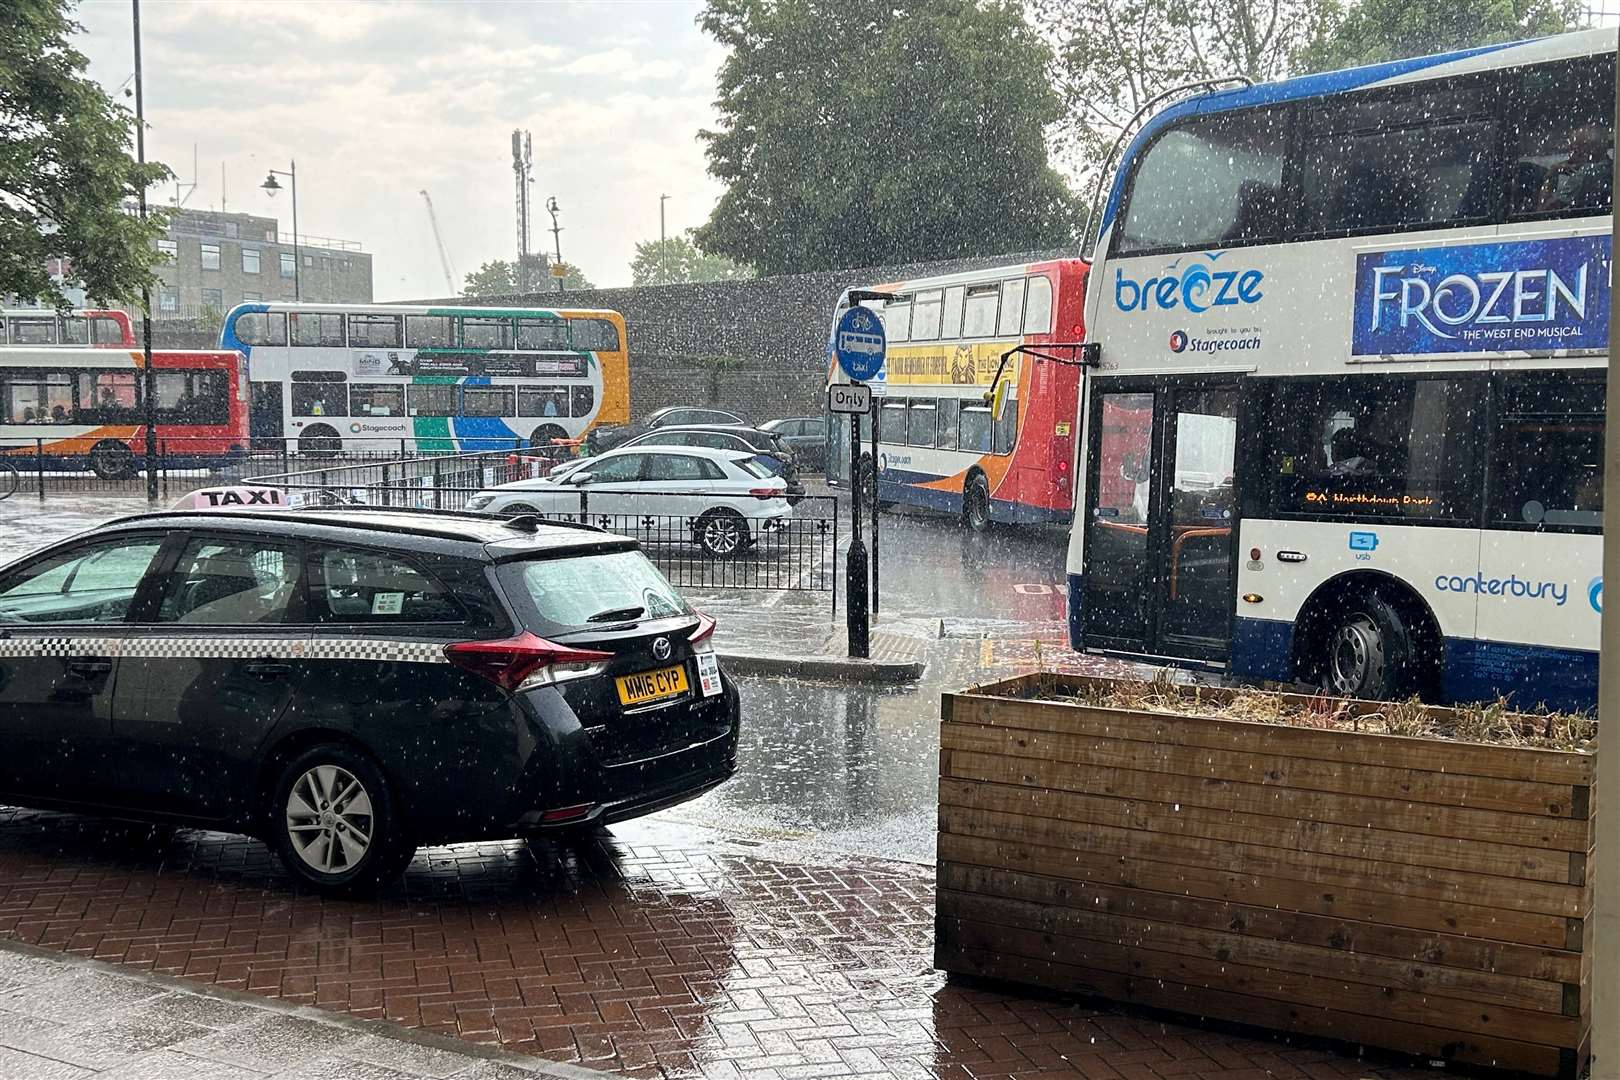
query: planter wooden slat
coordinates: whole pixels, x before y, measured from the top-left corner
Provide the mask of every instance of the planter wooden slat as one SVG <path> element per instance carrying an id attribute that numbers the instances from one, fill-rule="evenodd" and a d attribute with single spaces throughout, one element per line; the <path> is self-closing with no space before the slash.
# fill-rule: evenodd
<path id="1" fill-rule="evenodd" d="M 1012 746 L 1002 753 L 994 755 L 951 749 L 949 763 L 952 777 L 1018 784 L 1024 787 L 1079 791 L 1125 798 L 1140 798 L 1348 825 L 1365 825 L 1377 821 L 1380 828 L 1461 839 L 1487 838 L 1502 843 L 1584 853 L 1593 848 L 1594 820 L 1506 813 L 1396 800 L 1203 779 L 1174 773 L 1131 770 L 1101 764 L 1089 765 L 1023 757 L 1022 747 Z"/>
<path id="2" fill-rule="evenodd" d="M 1117 798 L 1054 790 L 1033 801 L 1019 785 L 947 778 L 940 779 L 940 805 L 1022 813 L 1061 820 L 1184 835 L 1423 866 L 1468 871 L 1529 880 L 1577 885 L 1568 853 L 1549 853 L 1544 849 L 1451 838 L 1205 808 L 1199 806 Z"/>
<path id="3" fill-rule="evenodd" d="M 1332 969 L 1335 978 L 1381 991 L 1386 988 L 1454 999 L 1475 1014 L 1474 1003 L 1487 1003 L 1507 1008 L 1564 1015 L 1570 995 L 1564 984 L 1554 981 L 1522 977 L 1274 939 L 1247 933 L 1223 931 L 1029 901 L 943 890 L 937 895 L 940 918 L 955 918 L 1052 935 L 1058 938 L 1113 942 L 1132 950 L 1152 951 L 1301 975 L 1313 975 Z M 1047 958 L 1054 950 L 1044 946 L 1037 958 Z M 1378 1008 L 1378 1014 L 1402 1015 Z"/>
<path id="4" fill-rule="evenodd" d="M 1021 729 L 1012 739 L 1012 745 L 1027 751 L 1019 756 L 1069 763 L 1082 763 L 1322 792 L 1401 799 L 1424 803 L 1552 817 L 1585 817 L 1586 807 L 1576 805 L 1575 785 L 1524 781 L 1516 782 L 1412 768 L 1363 764 L 1350 774 L 1342 763 L 1269 752 L 1248 753 L 1217 748 L 1125 740 L 1115 737 Z M 941 730 L 942 748 L 997 753 L 1008 752 L 1008 732 L 972 724 L 946 723 Z"/>
<path id="5" fill-rule="evenodd" d="M 971 695 L 946 695 L 944 719 L 955 722 L 1080 734 L 1110 734 L 1127 740 L 1252 751 L 1259 747 L 1265 751 L 1349 764 L 1370 764 L 1523 781 L 1590 786 L 1594 778 L 1591 756 L 1530 748 L 1439 742 L 1415 738 L 1263 724 L 1254 722 L 1128 711 L 1070 704 L 1061 720 L 1043 712 L 1053 704 L 978 696 L 990 687 Z M 1267 733 L 1258 743 L 1257 732 Z M 1451 754 L 1436 750 L 1443 745 Z"/>
<path id="6" fill-rule="evenodd" d="M 1327 974 L 1315 975 L 1244 963 L 1235 958 L 1227 961 L 1172 952 L 1128 942 L 1072 937 L 953 915 L 942 915 L 964 948 L 990 949 L 1035 960 L 1058 958 L 1075 965 L 1137 978 L 1163 979 L 1185 985 L 1282 1001 L 1330 1003 L 1337 1010 L 1385 1020 L 1421 1020 L 1425 1025 L 1472 1035 L 1516 1037 L 1521 1041 L 1552 1045 L 1579 1039 L 1579 1018 L 1557 1012 L 1515 1008 L 1385 986 L 1370 985 Z"/>
<path id="7" fill-rule="evenodd" d="M 1063 699 L 1094 680 L 1041 674 L 945 698 L 941 759 L 937 962 L 941 967 L 1472 1063 L 1557 1075 L 1576 1074 L 1589 1044 L 1592 764 L 1590 755 L 1104 708 Z M 1380 706 L 1354 702 L 1337 712 L 1364 716 Z M 1230 700 L 1225 692 L 1199 691 L 1204 702 Z"/>
<path id="8" fill-rule="evenodd" d="M 1270 906 L 1257 906 L 1033 874 L 954 863 L 943 866 L 939 876 L 940 889 L 988 897 L 1026 900 L 1054 909 L 1070 908 L 1183 926 L 1188 928 L 1224 931 L 1403 961 L 1438 964 L 1555 984 L 1584 982 L 1589 973 L 1590 953 L 1508 944 L 1471 937 L 1316 915 Z"/>
<path id="9" fill-rule="evenodd" d="M 1414 1022 L 1362 1016 L 1323 1006 L 1310 1006 L 1179 984 L 1172 981 L 1135 977 L 1049 960 L 1035 960 L 990 949 L 971 949 L 954 941 L 946 928 L 941 928 L 942 943 L 936 949 L 936 966 L 947 971 L 1052 988 L 1174 1011 L 1193 1016 L 1310 1035 L 1325 1035 L 1348 1043 L 1374 1046 L 1425 1057 L 1441 1047 L 1447 1060 L 1549 1076 L 1573 1077 L 1579 1075 L 1576 1052 L 1531 1042 L 1479 1035 L 1466 1035 Z"/>
<path id="10" fill-rule="evenodd" d="M 1020 844 L 940 833 L 937 859 L 942 867 L 950 863 L 1009 869 L 1082 881 L 1093 881 L 1163 892 L 1252 904 L 1266 901 L 1290 910 L 1415 929 L 1454 933 L 1546 948 L 1562 948 L 1580 937 L 1582 920 L 1529 912 L 1508 912 L 1475 905 L 1437 902 L 1419 905 L 1391 890 L 1338 888 L 1327 890 L 1309 883 L 1239 874 L 1221 867 L 1183 866 L 1140 860 L 1085 860 L 1066 848 Z"/>
<path id="11" fill-rule="evenodd" d="M 941 809 L 940 828 L 949 833 L 1012 842 L 1053 844 L 1086 858 L 1129 858 L 1186 866 L 1222 865 L 1236 875 L 1304 883 L 1315 887 L 1394 888 L 1409 898 L 1475 905 L 1494 910 L 1524 911 L 1579 918 L 1589 914 L 1590 894 L 1580 887 L 1413 866 L 1166 833 L 1062 821 L 1048 818 L 947 806 Z"/>

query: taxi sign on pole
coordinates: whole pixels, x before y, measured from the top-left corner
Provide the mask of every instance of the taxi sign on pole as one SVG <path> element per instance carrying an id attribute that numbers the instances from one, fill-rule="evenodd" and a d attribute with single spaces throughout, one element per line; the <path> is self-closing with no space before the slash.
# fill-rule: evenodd
<path id="1" fill-rule="evenodd" d="M 834 341 L 835 357 L 842 371 L 854 382 L 866 382 L 882 371 L 886 349 L 886 338 L 882 322 L 876 314 L 867 308 L 856 306 L 847 310 L 840 319 L 835 330 Z"/>
<path id="2" fill-rule="evenodd" d="M 851 414 L 862 415 L 870 413 L 872 402 L 872 392 L 869 386 L 858 384 L 834 384 L 829 387 L 829 412 L 836 414 Z"/>

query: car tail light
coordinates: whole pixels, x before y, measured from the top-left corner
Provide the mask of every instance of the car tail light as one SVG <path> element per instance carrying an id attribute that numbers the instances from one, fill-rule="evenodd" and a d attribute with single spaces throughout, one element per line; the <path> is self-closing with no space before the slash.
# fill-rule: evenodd
<path id="1" fill-rule="evenodd" d="M 596 803 L 588 803 L 548 810 L 540 816 L 543 823 L 553 823 L 564 822 L 586 817 L 595 809 Z"/>
<path id="2" fill-rule="evenodd" d="M 610 653 L 594 650 L 570 648 L 538 637 L 529 631 L 507 639 L 464 641 L 445 646 L 444 654 L 452 664 L 514 692 L 600 673 L 614 656 Z"/>
<path id="3" fill-rule="evenodd" d="M 780 489 L 768 487 L 751 488 L 749 493 L 751 496 L 762 499 L 780 497 L 784 492 Z"/>
<path id="4" fill-rule="evenodd" d="M 713 652 L 713 647 L 712 637 L 717 625 L 716 620 L 699 612 L 693 612 L 699 620 L 699 625 L 689 634 L 689 640 L 695 652 Z"/>

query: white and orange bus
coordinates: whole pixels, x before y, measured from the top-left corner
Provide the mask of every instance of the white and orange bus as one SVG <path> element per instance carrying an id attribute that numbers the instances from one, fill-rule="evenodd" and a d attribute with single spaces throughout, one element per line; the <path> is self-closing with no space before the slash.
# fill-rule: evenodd
<path id="1" fill-rule="evenodd" d="M 881 500 L 956 513 L 967 527 L 984 528 L 992 521 L 1014 523 L 1067 522 L 1073 513 L 1076 421 L 1080 379 L 1079 351 L 1058 344 L 1083 340 L 1083 306 L 1088 264 L 1072 259 L 1010 266 L 878 285 L 867 291 L 891 297 L 861 302 L 881 314 L 888 342 L 884 370 L 873 384 L 878 426 L 877 453 L 861 452 L 862 479 Z M 851 428 L 845 416 L 828 416 L 828 482 L 849 482 Z M 1035 350 L 1006 359 L 1007 400 L 997 416 L 987 399 L 1005 354 L 1021 345 Z M 851 302 L 846 290 L 834 315 L 834 323 Z M 863 448 L 870 445 L 869 421 L 862 421 Z M 845 381 L 831 363 L 828 381 Z"/>

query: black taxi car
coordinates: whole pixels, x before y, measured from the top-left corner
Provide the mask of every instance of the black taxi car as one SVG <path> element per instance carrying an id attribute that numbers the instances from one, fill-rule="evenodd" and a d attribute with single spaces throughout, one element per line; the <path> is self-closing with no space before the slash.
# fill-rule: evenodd
<path id="1" fill-rule="evenodd" d="M 420 845 L 588 828 L 629 818 L 695 797 L 735 772 L 740 705 L 712 650 L 713 622 L 686 604 L 632 540 L 593 529 L 474 514 L 341 507 L 330 509 L 156 513 L 120 519 L 0 568 L 0 803 L 149 819 L 248 833 L 274 846 L 293 875 L 320 888 L 366 887 L 399 874 Z"/>

